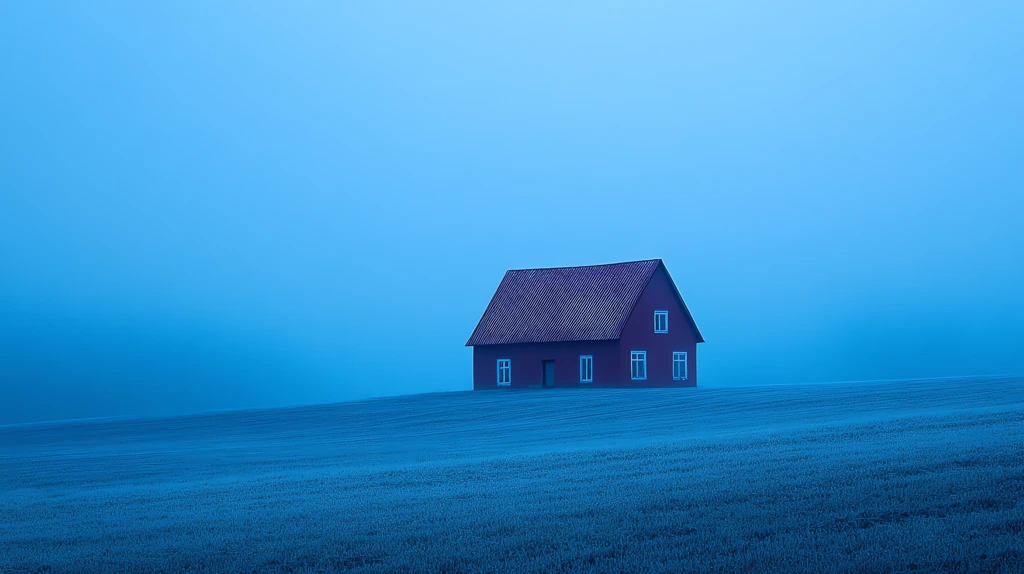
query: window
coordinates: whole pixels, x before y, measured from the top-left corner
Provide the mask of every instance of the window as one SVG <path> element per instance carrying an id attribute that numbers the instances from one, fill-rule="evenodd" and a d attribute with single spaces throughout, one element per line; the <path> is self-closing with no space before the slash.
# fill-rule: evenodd
<path id="1" fill-rule="evenodd" d="M 646 351 L 631 351 L 631 378 L 634 380 L 646 380 Z"/>
<path id="2" fill-rule="evenodd" d="M 580 383 L 589 383 L 593 381 L 593 357 L 588 355 L 580 355 Z"/>
<path id="3" fill-rule="evenodd" d="M 687 352 L 673 352 L 673 380 L 687 380 Z"/>
<path id="4" fill-rule="evenodd" d="M 510 359 L 497 359 L 497 385 L 502 386 L 510 386 L 511 382 L 511 363 Z"/>
<path id="5" fill-rule="evenodd" d="M 655 333 L 668 333 L 668 311 L 661 310 L 655 311 L 654 318 L 654 329 Z"/>

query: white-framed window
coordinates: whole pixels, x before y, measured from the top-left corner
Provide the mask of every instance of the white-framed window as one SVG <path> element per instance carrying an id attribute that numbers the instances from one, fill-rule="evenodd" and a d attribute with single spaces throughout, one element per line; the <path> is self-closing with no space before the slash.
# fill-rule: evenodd
<path id="1" fill-rule="evenodd" d="M 688 375 L 687 354 L 686 352 L 673 352 L 673 380 L 686 380 Z"/>
<path id="2" fill-rule="evenodd" d="M 580 355 L 580 383 L 588 383 L 593 382 L 593 357 L 589 355 Z"/>
<path id="3" fill-rule="evenodd" d="M 510 386 L 511 382 L 511 363 L 510 359 L 497 359 L 497 386 Z"/>
<path id="4" fill-rule="evenodd" d="M 644 380 L 647 378 L 646 367 L 646 351 L 631 351 L 631 380 Z"/>
<path id="5" fill-rule="evenodd" d="M 668 311 L 664 310 L 656 310 L 654 313 L 654 333 L 668 333 Z"/>

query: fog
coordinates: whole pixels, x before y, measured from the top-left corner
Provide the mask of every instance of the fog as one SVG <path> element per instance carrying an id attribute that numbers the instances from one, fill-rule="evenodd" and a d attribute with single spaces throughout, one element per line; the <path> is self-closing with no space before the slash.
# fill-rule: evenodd
<path id="1" fill-rule="evenodd" d="M 213 409 L 290 405 L 471 388 L 471 350 L 463 346 L 506 269 L 663 258 L 707 341 L 698 351 L 702 387 L 1024 373 L 1024 236 L 1020 229 L 1024 192 L 1024 49 L 1020 3 L 957 6 L 923 3 L 848 2 L 825 5 L 510 3 L 501 6 L 307 3 L 146 5 L 112 1 L 101 5 L 5 4 L 0 11 L 0 424 L 81 417 L 162 415 Z"/>

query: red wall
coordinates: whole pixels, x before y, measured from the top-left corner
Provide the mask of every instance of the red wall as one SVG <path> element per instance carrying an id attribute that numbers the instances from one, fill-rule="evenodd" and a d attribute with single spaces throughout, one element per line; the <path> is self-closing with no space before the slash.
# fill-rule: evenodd
<path id="1" fill-rule="evenodd" d="M 620 341 L 620 356 L 624 357 L 619 376 L 630 383 L 651 387 L 678 386 L 696 386 L 697 370 L 696 334 L 686 317 L 686 313 L 676 297 L 668 275 L 663 266 L 659 266 L 637 303 L 623 330 Z M 634 350 L 642 350 L 647 352 L 647 381 L 631 381 L 630 353 Z M 678 351 L 687 352 L 688 368 L 688 378 L 684 381 L 672 380 L 672 354 Z M 654 333 L 654 310 L 667 310 L 669 314 L 668 333 Z"/>
<path id="2" fill-rule="evenodd" d="M 578 386 L 606 386 L 619 378 L 620 366 L 618 362 L 618 341 L 594 341 L 588 342 L 545 343 L 475 346 L 473 353 L 474 375 L 474 389 L 510 388 L 497 386 L 497 359 L 511 359 L 511 388 L 539 387 L 542 380 L 542 360 L 555 360 L 555 387 Z M 580 383 L 579 361 L 581 355 L 593 355 L 593 383 Z"/>
<path id="3" fill-rule="evenodd" d="M 555 387 L 668 387 L 695 386 L 697 379 L 696 335 L 674 293 L 668 275 L 663 266 L 659 266 L 637 303 L 623 330 L 620 340 L 604 341 L 475 346 L 473 351 L 474 389 L 523 388 L 540 386 L 542 378 L 542 360 L 555 360 Z M 630 355 L 633 350 L 647 351 L 647 379 L 643 381 L 631 381 Z M 672 380 L 672 354 L 676 351 L 688 352 L 688 379 L 683 381 Z M 579 383 L 579 355 L 593 355 L 593 383 Z M 497 359 L 511 359 L 511 387 L 497 387 Z M 666 334 L 654 333 L 654 310 L 667 310 L 669 314 L 669 328 Z"/>

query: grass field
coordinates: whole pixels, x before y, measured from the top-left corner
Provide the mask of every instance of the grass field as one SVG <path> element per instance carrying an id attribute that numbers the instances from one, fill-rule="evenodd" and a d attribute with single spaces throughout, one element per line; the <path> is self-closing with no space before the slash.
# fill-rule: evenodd
<path id="1" fill-rule="evenodd" d="M 105 420 L 0 427 L 0 571 L 491 571 L 692 571 L 1024 571 L 1024 380 L 1010 377 L 722 389 L 548 390 L 444 393 L 289 409 L 235 411 L 165 419 Z"/>

